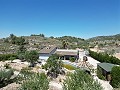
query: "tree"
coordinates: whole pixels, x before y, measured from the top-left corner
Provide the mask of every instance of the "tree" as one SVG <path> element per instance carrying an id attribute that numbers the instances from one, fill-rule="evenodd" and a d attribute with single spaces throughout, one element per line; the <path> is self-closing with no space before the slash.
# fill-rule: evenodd
<path id="1" fill-rule="evenodd" d="M 39 53 L 38 55 L 37 51 L 33 50 L 31 51 L 26 51 L 25 54 L 25 58 L 29 63 L 30 61 L 30 66 L 34 67 L 35 63 L 38 59 L 39 57 Z"/>
<path id="2" fill-rule="evenodd" d="M 63 40 L 62 43 L 64 49 L 67 49 L 68 45 L 68 42 L 65 40 Z"/>
<path id="3" fill-rule="evenodd" d="M 39 34 L 39 36 L 44 37 L 46 36 L 43 34 Z"/>
<path id="4" fill-rule="evenodd" d="M 47 71 L 48 69 L 47 75 L 51 77 L 55 78 L 59 75 L 57 74 L 62 74 L 66 73 L 62 70 L 63 64 L 63 62 L 62 61 L 57 58 L 59 58 L 58 55 L 55 54 L 55 55 L 50 56 L 47 61 L 45 65 L 43 66 Z"/>
<path id="5" fill-rule="evenodd" d="M 102 88 L 100 84 L 96 81 L 92 78 L 94 77 L 92 77 L 88 74 L 83 71 L 79 70 L 77 70 L 73 73 L 70 73 L 66 79 L 63 84 L 63 90 L 102 90 Z"/>
<path id="6" fill-rule="evenodd" d="M 54 37 L 52 36 L 49 37 L 52 39 L 54 39 Z"/>
<path id="7" fill-rule="evenodd" d="M 111 75 L 112 79 L 110 83 L 114 88 L 118 88 L 120 85 L 120 66 L 115 66 L 112 68 Z"/>
<path id="8" fill-rule="evenodd" d="M 9 39 L 7 38 L 5 38 L 4 41 L 5 43 L 9 43 Z"/>
<path id="9" fill-rule="evenodd" d="M 14 34 L 10 34 L 11 43 L 14 44 L 16 43 L 16 38 L 17 38 Z"/>

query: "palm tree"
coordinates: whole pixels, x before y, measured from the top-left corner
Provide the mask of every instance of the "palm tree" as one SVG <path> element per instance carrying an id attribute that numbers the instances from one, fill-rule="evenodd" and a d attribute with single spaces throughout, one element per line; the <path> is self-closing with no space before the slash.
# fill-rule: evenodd
<path id="1" fill-rule="evenodd" d="M 64 49 L 66 49 L 68 46 L 68 42 L 65 40 L 63 40 L 62 43 Z"/>

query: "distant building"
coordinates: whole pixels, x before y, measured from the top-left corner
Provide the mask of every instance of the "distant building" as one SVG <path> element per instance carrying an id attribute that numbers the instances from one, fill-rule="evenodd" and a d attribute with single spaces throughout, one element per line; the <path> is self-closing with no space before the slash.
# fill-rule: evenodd
<path id="1" fill-rule="evenodd" d="M 48 47 L 44 47 L 41 51 L 40 49 L 39 55 L 39 59 L 42 60 L 47 60 L 49 57 L 50 56 L 55 53 L 55 52 L 57 48 L 56 46 L 46 46 Z"/>

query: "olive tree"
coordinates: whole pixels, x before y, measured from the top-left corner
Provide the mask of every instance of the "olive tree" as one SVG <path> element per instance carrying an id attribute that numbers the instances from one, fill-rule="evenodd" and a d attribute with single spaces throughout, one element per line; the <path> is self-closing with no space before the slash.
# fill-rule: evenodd
<path id="1" fill-rule="evenodd" d="M 65 74 L 65 73 L 62 68 L 63 66 L 63 62 L 62 61 L 57 58 L 59 58 L 58 55 L 54 54 L 55 55 L 50 56 L 47 61 L 45 65 L 43 66 L 47 71 L 48 69 L 47 75 L 51 77 L 55 78 L 59 75 L 57 74 Z"/>
<path id="2" fill-rule="evenodd" d="M 39 57 L 39 53 L 38 55 L 37 51 L 33 50 L 31 51 L 26 51 L 25 54 L 25 58 L 29 63 L 30 61 L 30 66 L 34 67 L 35 63 L 38 59 Z"/>

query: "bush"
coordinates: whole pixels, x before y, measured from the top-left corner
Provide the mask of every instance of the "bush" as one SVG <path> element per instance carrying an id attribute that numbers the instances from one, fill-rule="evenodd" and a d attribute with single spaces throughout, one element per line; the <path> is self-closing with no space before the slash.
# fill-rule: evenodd
<path id="1" fill-rule="evenodd" d="M 70 57 L 70 61 L 72 62 L 75 62 L 75 57 Z"/>
<path id="2" fill-rule="evenodd" d="M 99 79 L 105 80 L 105 78 L 102 74 L 102 72 L 101 68 L 97 67 L 97 75 Z"/>
<path id="3" fill-rule="evenodd" d="M 43 73 L 39 74 L 40 73 L 34 74 L 30 77 L 28 77 L 30 78 L 24 81 L 23 82 L 20 88 L 18 89 L 21 90 L 48 90 L 49 88 L 49 82 L 46 75 Z"/>
<path id="4" fill-rule="evenodd" d="M 63 90 L 102 90 L 102 88 L 100 84 L 96 81 L 92 78 L 94 77 L 92 77 L 88 74 L 80 70 L 77 70 L 73 73 L 69 74 L 65 81 L 64 80 L 63 86 Z"/>
<path id="5" fill-rule="evenodd" d="M 11 57 L 13 60 L 13 58 L 16 59 L 18 58 L 17 54 L 0 54 L 0 61 L 3 61 L 10 60 Z"/>
<path id="6" fill-rule="evenodd" d="M 63 65 L 66 69 L 71 70 L 75 70 L 77 68 L 73 66 L 68 64 L 65 64 Z"/>
<path id="7" fill-rule="evenodd" d="M 11 81 L 11 79 L 10 79 L 13 74 L 14 74 L 12 69 L 2 69 L 4 70 L 0 70 L 0 88 L 10 83 Z"/>
<path id="8" fill-rule="evenodd" d="M 120 66 L 115 66 L 112 68 L 111 75 L 112 79 L 110 83 L 114 88 L 118 88 L 120 85 Z"/>

